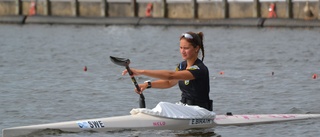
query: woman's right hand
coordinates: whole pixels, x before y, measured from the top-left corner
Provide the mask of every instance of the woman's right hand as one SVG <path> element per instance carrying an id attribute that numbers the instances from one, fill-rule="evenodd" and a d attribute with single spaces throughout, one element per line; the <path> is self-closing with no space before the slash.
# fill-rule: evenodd
<path id="1" fill-rule="evenodd" d="M 142 83 L 144 84 L 139 84 L 140 92 L 135 88 L 135 92 L 138 94 L 142 94 L 143 91 L 147 88 L 148 84 L 146 83 Z"/>

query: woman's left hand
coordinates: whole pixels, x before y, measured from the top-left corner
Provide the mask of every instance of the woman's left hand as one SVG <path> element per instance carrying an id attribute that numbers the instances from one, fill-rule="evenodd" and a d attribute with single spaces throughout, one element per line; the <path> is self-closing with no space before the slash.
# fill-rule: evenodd
<path id="1" fill-rule="evenodd" d="M 131 68 L 130 67 L 131 72 L 132 70 L 133 76 L 137 76 L 141 74 L 137 73 L 139 72 L 139 70 Z M 124 75 L 128 73 L 127 69 L 125 69 L 122 73 L 122 75 Z"/>

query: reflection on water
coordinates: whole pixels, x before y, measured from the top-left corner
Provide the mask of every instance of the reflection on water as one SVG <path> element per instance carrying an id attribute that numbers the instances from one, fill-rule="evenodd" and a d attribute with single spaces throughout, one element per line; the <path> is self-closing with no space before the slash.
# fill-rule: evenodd
<path id="1" fill-rule="evenodd" d="M 44 129 L 46 130 L 42 130 L 35 132 L 31 133 L 27 135 L 24 136 L 27 137 L 36 137 L 51 136 L 59 136 L 63 134 L 68 134 L 68 132 L 62 132 L 64 131 L 53 129 L 55 130 L 51 129 Z"/>
<path id="2" fill-rule="evenodd" d="M 215 133 L 213 128 L 211 129 L 207 129 L 195 130 L 179 131 L 182 133 L 176 133 L 175 135 L 178 137 L 221 137 L 221 135 L 219 135 L 216 133 Z"/>

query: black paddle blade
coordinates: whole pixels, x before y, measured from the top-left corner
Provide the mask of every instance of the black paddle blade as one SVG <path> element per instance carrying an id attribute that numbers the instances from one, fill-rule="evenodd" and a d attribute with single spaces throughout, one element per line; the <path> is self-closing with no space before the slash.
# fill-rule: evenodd
<path id="1" fill-rule="evenodd" d="M 130 64 L 130 60 L 129 59 L 116 57 L 110 56 L 111 61 L 116 64 L 122 66 L 128 66 Z"/>

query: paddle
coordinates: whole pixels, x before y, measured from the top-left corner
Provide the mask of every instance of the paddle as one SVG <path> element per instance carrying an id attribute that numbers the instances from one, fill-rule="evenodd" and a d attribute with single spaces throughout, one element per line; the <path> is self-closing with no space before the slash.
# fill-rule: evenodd
<path id="1" fill-rule="evenodd" d="M 125 68 L 126 68 L 128 72 L 131 77 L 131 79 L 135 86 L 139 93 L 141 90 L 134 76 L 133 77 L 133 72 L 131 71 L 129 67 L 130 61 L 129 59 L 121 58 L 110 56 L 111 61 L 116 64 L 121 66 L 125 66 Z M 141 93 L 142 94 L 138 94 L 140 95 L 139 104 L 140 108 L 144 108 L 146 107 L 145 104 L 145 98 L 143 94 Z"/>

